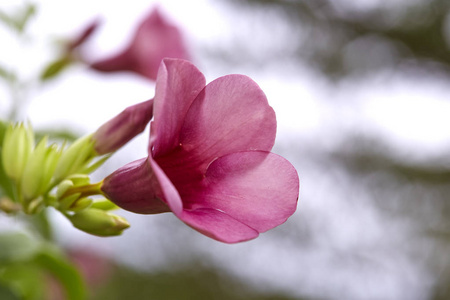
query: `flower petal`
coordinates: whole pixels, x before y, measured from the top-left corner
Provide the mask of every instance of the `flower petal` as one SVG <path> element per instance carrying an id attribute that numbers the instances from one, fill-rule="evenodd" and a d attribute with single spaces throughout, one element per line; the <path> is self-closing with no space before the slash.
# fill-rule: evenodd
<path id="1" fill-rule="evenodd" d="M 260 232 L 264 232 L 283 223 L 295 212 L 299 193 L 299 180 L 295 168 L 281 156 L 269 152 L 259 151 L 249 151 L 234 153 L 217 159 L 209 166 L 205 177 L 203 189 L 199 189 L 184 200 L 185 209 L 212 208 L 222 212 Z"/>
<path id="2" fill-rule="evenodd" d="M 154 161 L 150 157 L 138 160 L 128 164 L 120 168 L 104 179 L 101 189 L 107 198 L 123 209 L 137 213 L 146 214 L 152 214 L 172 211 L 175 213 L 180 213 L 182 209 L 182 203 L 178 193 L 168 178 Z"/>
<path id="3" fill-rule="evenodd" d="M 154 105 L 154 120 L 151 126 L 151 141 L 149 144 L 149 152 L 152 152 L 154 157 L 164 154 L 171 150 L 179 144 L 179 133 L 187 111 L 196 97 L 205 86 L 206 81 L 202 73 L 192 64 L 187 61 L 176 59 L 164 59 L 160 66 L 156 83 L 156 87 Z"/>
<path id="4" fill-rule="evenodd" d="M 187 224 L 198 231 L 207 236 L 216 240 L 227 243 L 236 243 L 256 238 L 259 234 L 257 231 L 246 225 L 234 219 L 228 215 L 218 210 L 207 208 L 202 208 L 190 211 L 186 210 L 178 217 Z"/>
<path id="5" fill-rule="evenodd" d="M 265 95 L 256 83 L 248 77 L 243 75 L 229 75 L 217 79 L 207 85 L 194 101 L 188 111 L 180 134 L 180 142 L 185 150 L 189 155 L 189 160 L 197 160 L 200 167 L 200 171 L 204 171 L 208 164 L 216 158 L 234 152 L 250 150 L 263 150 L 268 151 L 273 147 L 276 133 L 276 119 L 274 111 L 269 105 Z"/>

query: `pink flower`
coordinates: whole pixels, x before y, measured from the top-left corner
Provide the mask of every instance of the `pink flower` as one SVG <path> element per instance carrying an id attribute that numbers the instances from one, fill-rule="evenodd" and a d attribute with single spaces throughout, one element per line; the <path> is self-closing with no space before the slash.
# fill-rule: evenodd
<path id="1" fill-rule="evenodd" d="M 166 57 L 189 59 L 188 52 L 184 43 L 179 29 L 163 18 L 158 9 L 154 9 L 144 20 L 138 28 L 131 42 L 127 48 L 121 52 L 109 58 L 92 63 L 91 68 L 104 72 L 129 71 L 134 72 L 151 80 L 155 80 L 161 60 Z"/>
<path id="2" fill-rule="evenodd" d="M 172 211 L 181 220 L 198 231 L 214 239 L 228 243 L 232 243 L 253 239 L 258 235 L 283 223 L 293 214 L 296 209 L 299 192 L 299 180 L 296 170 L 287 160 L 270 152 L 275 140 L 276 128 L 275 114 L 262 91 L 254 81 L 244 75 L 228 75 L 217 79 L 205 86 L 205 78 L 197 68 L 188 62 L 178 59 L 164 59 L 158 73 L 154 103 L 154 120 L 151 124 L 151 132 L 149 146 L 149 156 L 126 165 L 104 179 L 102 190 L 106 196 L 119 206 L 132 212 L 148 214 Z"/>

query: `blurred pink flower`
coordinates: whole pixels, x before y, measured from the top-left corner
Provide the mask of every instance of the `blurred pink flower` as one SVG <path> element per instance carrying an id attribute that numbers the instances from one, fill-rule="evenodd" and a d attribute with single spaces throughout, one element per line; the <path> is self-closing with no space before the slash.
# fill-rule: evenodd
<path id="1" fill-rule="evenodd" d="M 299 179 L 295 169 L 286 159 L 270 152 L 275 140 L 276 128 L 275 114 L 262 91 L 254 81 L 244 75 L 228 75 L 217 79 L 205 86 L 205 79 L 202 73 L 189 62 L 178 59 L 164 59 L 158 73 L 154 103 L 154 120 L 151 124 L 151 132 L 149 146 L 149 156 L 126 165 L 104 179 L 102 190 L 106 196 L 119 206 L 132 212 L 148 214 L 172 211 L 179 219 L 200 232 L 212 238 L 223 242 L 232 243 L 248 240 L 285 222 L 296 210 L 299 188 Z"/>
<path id="2" fill-rule="evenodd" d="M 189 59 L 188 52 L 179 29 L 167 21 L 161 14 L 155 7 L 139 26 L 131 42 L 125 50 L 109 58 L 94 62 L 90 65 L 93 69 L 104 72 L 129 71 L 134 72 L 151 80 L 155 80 L 161 60 L 166 57 L 175 58 Z"/>

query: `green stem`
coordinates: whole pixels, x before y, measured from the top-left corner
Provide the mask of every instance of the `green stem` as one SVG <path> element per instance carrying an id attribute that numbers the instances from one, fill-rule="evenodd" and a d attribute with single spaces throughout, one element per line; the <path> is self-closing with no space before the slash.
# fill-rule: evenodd
<path id="1" fill-rule="evenodd" d="M 101 188 L 103 181 L 100 181 L 100 182 L 93 184 L 78 186 L 70 188 L 63 194 L 61 198 L 64 198 L 71 195 L 75 194 L 80 193 L 80 198 L 86 197 L 94 195 L 103 195 L 103 191 L 102 193 Z"/>

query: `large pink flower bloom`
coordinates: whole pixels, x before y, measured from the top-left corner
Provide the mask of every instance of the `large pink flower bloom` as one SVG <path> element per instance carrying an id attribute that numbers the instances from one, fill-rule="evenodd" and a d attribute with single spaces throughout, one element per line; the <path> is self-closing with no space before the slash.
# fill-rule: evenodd
<path id="1" fill-rule="evenodd" d="M 264 232 L 285 222 L 295 212 L 299 191 L 299 180 L 296 170 L 287 160 L 270 152 L 275 140 L 276 126 L 275 114 L 262 91 L 254 81 L 244 75 L 230 75 L 219 78 L 205 86 L 205 79 L 198 69 L 187 61 L 176 59 L 164 59 L 158 73 L 154 103 L 154 120 L 151 124 L 151 136 L 149 146 L 149 156 L 126 165 L 105 178 L 102 189 L 105 195 L 120 207 L 133 212 L 148 214 L 172 211 L 179 219 L 200 232 L 219 241 L 230 243 L 244 241 L 257 237 L 260 232 Z"/>
<path id="2" fill-rule="evenodd" d="M 134 72 L 151 80 L 155 80 L 161 60 L 166 57 L 175 58 L 189 59 L 188 52 L 179 29 L 165 20 L 156 7 L 144 20 L 138 28 L 131 42 L 125 50 L 109 58 L 98 61 L 91 64 L 92 69 L 104 72 L 129 71 Z"/>

